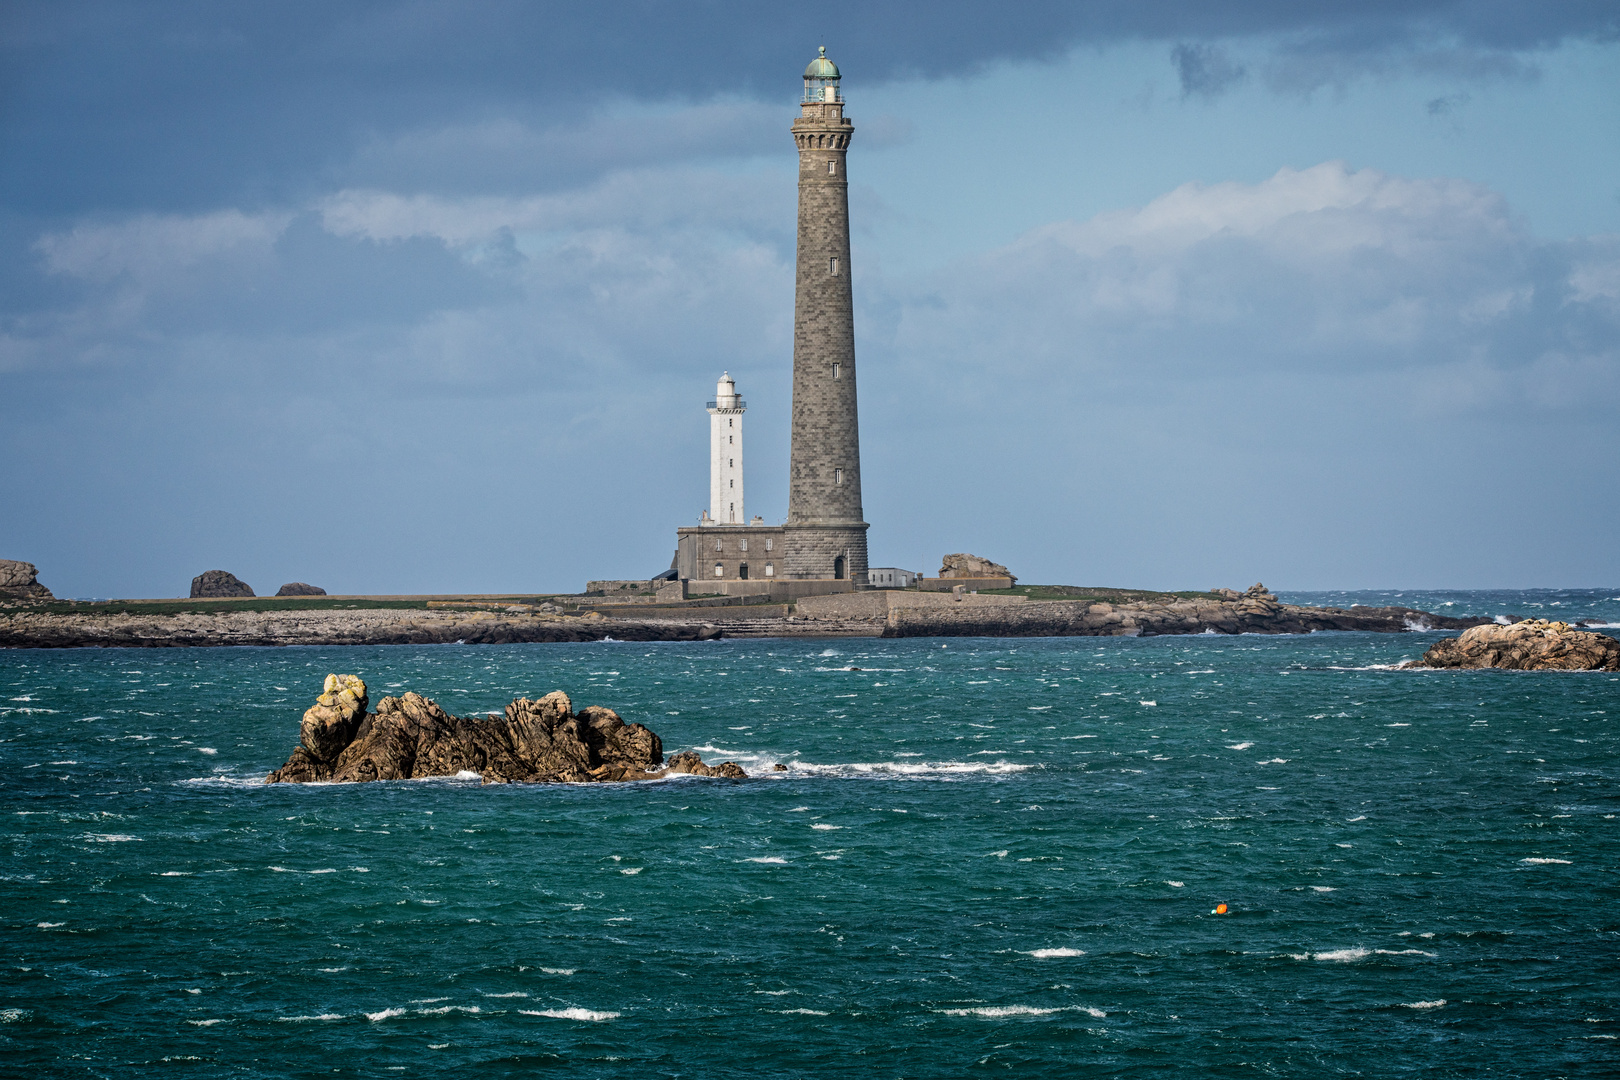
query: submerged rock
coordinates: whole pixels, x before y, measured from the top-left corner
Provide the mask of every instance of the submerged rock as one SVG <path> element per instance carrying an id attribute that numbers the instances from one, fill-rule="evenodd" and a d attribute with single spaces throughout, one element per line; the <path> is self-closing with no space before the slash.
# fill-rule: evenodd
<path id="1" fill-rule="evenodd" d="M 451 716 L 434 702 L 414 693 L 381 699 L 376 714 L 366 714 L 367 697 L 364 682 L 354 675 L 328 675 L 322 695 L 305 714 L 300 729 L 300 743 L 286 763 L 267 777 L 266 782 L 348 782 L 407 779 L 475 773 L 486 782 L 590 782 L 652 779 L 674 772 L 745 779 L 746 773 L 732 761 L 711 768 L 690 750 L 676 755 L 664 770 L 662 744 L 657 734 L 640 724 L 627 724 L 611 709 L 592 706 L 574 712 L 568 695 L 557 690 L 537 700 L 521 698 L 508 705 L 503 717 L 469 718 Z"/>
<path id="2" fill-rule="evenodd" d="M 191 585 L 190 598 L 250 598 L 255 596 L 252 588 L 232 574 L 221 570 L 210 570 L 194 578 Z"/>
<path id="3" fill-rule="evenodd" d="M 281 597 L 326 596 L 326 590 L 320 587 L 301 582 L 295 582 L 282 585 L 275 595 Z"/>
<path id="4" fill-rule="evenodd" d="M 37 569 L 34 564 L 18 560 L 0 559 L 0 598 L 32 600 L 49 600 L 55 598 L 50 590 L 37 582 Z"/>
<path id="5" fill-rule="evenodd" d="M 1436 668 L 1497 668 L 1521 670 L 1620 671 L 1620 641 L 1606 635 L 1575 629 L 1567 623 L 1528 619 L 1509 625 L 1486 624 L 1470 628 L 1456 638 L 1443 639 L 1431 647 L 1419 661 L 1411 662 L 1406 666 Z"/>

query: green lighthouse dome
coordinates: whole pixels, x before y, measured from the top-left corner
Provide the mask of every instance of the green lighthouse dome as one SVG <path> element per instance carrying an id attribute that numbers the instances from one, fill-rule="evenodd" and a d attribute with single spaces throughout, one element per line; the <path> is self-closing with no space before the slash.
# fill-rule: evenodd
<path id="1" fill-rule="evenodd" d="M 823 45 L 819 50 L 819 56 L 808 65 L 804 73 L 804 78 L 808 79 L 829 80 L 836 80 L 840 78 L 839 70 L 835 64 L 826 58 L 826 49 Z"/>

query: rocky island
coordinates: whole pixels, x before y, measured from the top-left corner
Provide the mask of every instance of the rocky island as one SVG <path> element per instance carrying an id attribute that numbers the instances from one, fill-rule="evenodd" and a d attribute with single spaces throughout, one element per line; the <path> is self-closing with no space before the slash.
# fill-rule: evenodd
<path id="1" fill-rule="evenodd" d="M 520 698 L 507 705 L 504 716 L 473 718 L 451 716 L 432 701 L 414 693 L 382 698 L 375 714 L 367 713 L 367 687 L 357 675 L 327 675 L 321 696 L 302 716 L 299 744 L 284 765 L 267 776 L 265 783 L 358 782 L 477 774 L 486 783 L 582 783 L 658 779 L 675 773 L 742 779 L 747 775 L 734 761 L 710 767 L 691 751 L 675 754 L 665 766 L 660 736 L 638 723 L 627 724 L 611 709 L 593 706 L 574 712 L 569 696 L 557 690 L 537 700 Z"/>
<path id="2" fill-rule="evenodd" d="M 1388 632 L 1460 630 L 1492 621 L 1483 617 L 1451 618 L 1404 607 L 1314 607 L 1285 604 L 1259 583 L 1244 592 L 1228 589 L 1183 593 L 1063 586 L 1026 586 L 996 591 L 877 589 L 801 598 L 793 604 L 758 602 L 743 597 L 693 598 L 668 603 L 651 595 L 631 601 L 597 594 L 490 597 L 366 597 L 320 596 L 198 598 L 193 600 L 82 602 L 0 598 L 0 648 L 505 644 L 602 641 L 702 641 L 725 637 L 1134 636 L 1211 633 L 1292 634 L 1334 630 Z"/>
<path id="3" fill-rule="evenodd" d="M 1434 644 L 1419 661 L 1408 661 L 1403 667 L 1453 669 L 1497 668 L 1515 670 L 1620 671 L 1620 641 L 1607 635 L 1577 629 L 1564 622 L 1528 619 L 1508 625 L 1480 625 L 1467 630 L 1458 637 L 1444 639 Z"/>

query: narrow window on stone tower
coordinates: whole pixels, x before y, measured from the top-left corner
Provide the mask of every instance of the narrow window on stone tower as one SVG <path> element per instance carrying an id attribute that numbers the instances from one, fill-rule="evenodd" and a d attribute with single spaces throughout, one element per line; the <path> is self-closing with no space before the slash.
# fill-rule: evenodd
<path id="1" fill-rule="evenodd" d="M 734 463 L 734 459 L 728 459 L 728 467 L 734 468 L 735 467 Z"/>
<path id="2" fill-rule="evenodd" d="M 773 550 L 773 538 L 766 538 L 765 543 L 765 550 L 768 552 Z"/>
<path id="3" fill-rule="evenodd" d="M 839 259 L 835 256 L 829 258 L 829 270 L 830 274 L 836 276 L 839 272 Z"/>
<path id="4" fill-rule="evenodd" d="M 834 469 L 835 477 L 835 485 L 841 485 L 843 481 L 843 470 L 839 468 Z"/>
<path id="5" fill-rule="evenodd" d="M 837 175 L 837 164 L 836 159 L 829 159 L 827 163 L 828 171 L 828 175 Z"/>
<path id="6" fill-rule="evenodd" d="M 723 539 L 717 538 L 715 542 L 715 550 L 718 552 L 723 551 Z"/>
<path id="7" fill-rule="evenodd" d="M 742 538 L 740 541 L 740 550 L 747 553 L 748 547 L 748 542 L 747 538 Z"/>
<path id="8" fill-rule="evenodd" d="M 841 378 L 841 364 L 835 361 L 832 365 L 832 376 L 835 380 Z"/>

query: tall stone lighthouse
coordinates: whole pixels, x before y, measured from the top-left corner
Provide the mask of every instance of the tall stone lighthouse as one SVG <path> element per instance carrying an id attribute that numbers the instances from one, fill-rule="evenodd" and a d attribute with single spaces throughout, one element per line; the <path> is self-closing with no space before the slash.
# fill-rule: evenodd
<path id="1" fill-rule="evenodd" d="M 799 152 L 799 188 L 788 519 L 781 525 L 766 525 L 759 517 L 744 521 L 741 422 L 745 407 L 729 374 L 722 376 L 708 411 L 711 418 L 711 504 L 695 527 L 679 527 L 676 560 L 670 572 L 698 594 L 765 595 L 781 600 L 850 590 L 868 585 L 867 522 L 863 519 L 854 349 L 846 156 L 854 126 L 844 117 L 839 71 L 823 50 L 805 71 L 801 111 L 791 128 Z"/>
<path id="2" fill-rule="evenodd" d="M 854 127 L 844 115 L 839 70 L 823 49 L 805 70 L 801 113 L 791 128 L 799 153 L 799 182 L 789 498 L 781 573 L 791 579 L 848 579 L 858 585 L 866 583 L 868 525 L 863 519 L 850 264 L 850 242 L 846 158 Z"/>

